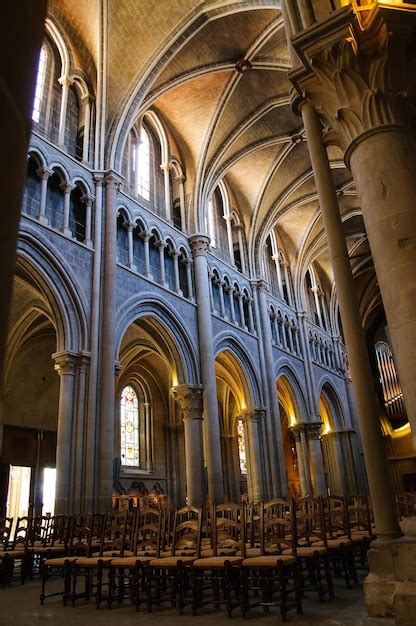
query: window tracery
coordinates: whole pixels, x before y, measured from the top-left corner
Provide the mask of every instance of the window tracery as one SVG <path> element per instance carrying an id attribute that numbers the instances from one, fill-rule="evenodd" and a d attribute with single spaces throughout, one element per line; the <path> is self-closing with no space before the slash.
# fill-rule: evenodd
<path id="1" fill-rule="evenodd" d="M 123 466 L 139 467 L 140 463 L 139 442 L 139 403 L 137 394 L 132 386 L 128 385 L 122 390 L 120 402 L 120 450 L 121 462 Z"/>

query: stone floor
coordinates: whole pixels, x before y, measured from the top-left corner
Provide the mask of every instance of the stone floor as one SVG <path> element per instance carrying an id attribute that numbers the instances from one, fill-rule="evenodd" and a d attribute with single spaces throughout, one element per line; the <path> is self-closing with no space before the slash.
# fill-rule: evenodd
<path id="1" fill-rule="evenodd" d="M 120 606 L 116 605 L 110 612 L 104 607 L 97 611 L 92 603 L 78 602 L 77 607 L 63 607 L 60 597 L 48 598 L 44 606 L 40 606 L 39 600 L 40 584 L 39 580 L 33 580 L 21 586 L 16 583 L 4 589 L 0 589 L 0 625 L 5 626 L 22 626 L 43 625 L 74 626 L 95 625 L 104 626 L 115 623 L 119 626 L 129 625 L 164 626 L 191 624 L 198 626 L 220 626 L 230 624 L 230 620 L 219 611 L 204 610 L 196 618 L 187 612 L 181 617 L 172 609 L 157 608 L 150 614 L 144 611 L 137 613 L 127 604 Z M 392 626 L 393 620 L 367 619 L 360 586 L 348 590 L 340 585 L 336 585 L 336 598 L 321 604 L 311 596 L 304 599 L 304 615 L 298 616 L 292 611 L 288 617 L 288 622 L 293 626 Z M 283 623 L 276 609 L 265 615 L 261 610 L 251 610 L 246 621 L 236 610 L 231 623 L 237 625 L 252 622 L 261 626 Z M 49 581 L 48 592 L 61 589 L 61 581 Z"/>

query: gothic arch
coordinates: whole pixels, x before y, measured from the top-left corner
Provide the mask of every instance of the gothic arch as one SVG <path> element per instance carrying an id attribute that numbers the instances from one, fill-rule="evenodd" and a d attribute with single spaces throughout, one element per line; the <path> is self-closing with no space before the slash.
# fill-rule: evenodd
<path id="1" fill-rule="evenodd" d="M 246 400 L 246 406 L 260 407 L 262 403 L 259 383 L 254 365 L 247 351 L 240 344 L 238 338 L 230 337 L 229 333 L 223 333 L 216 338 L 214 345 L 214 354 L 216 359 L 219 354 L 226 352 L 230 354 L 240 372 L 240 378 L 243 385 L 244 393 Z"/>
<path id="2" fill-rule="evenodd" d="M 156 298 L 153 293 L 142 293 L 139 298 L 135 295 L 123 304 L 123 314 L 118 320 L 115 333 L 116 341 L 115 359 L 119 353 L 122 339 L 129 326 L 137 320 L 145 319 L 154 325 L 154 330 L 161 342 L 162 349 L 176 370 L 178 384 L 184 383 L 195 384 L 199 383 L 199 369 L 195 346 L 193 340 L 185 331 L 185 322 L 181 323 L 177 314 L 173 314 L 165 302 Z"/>

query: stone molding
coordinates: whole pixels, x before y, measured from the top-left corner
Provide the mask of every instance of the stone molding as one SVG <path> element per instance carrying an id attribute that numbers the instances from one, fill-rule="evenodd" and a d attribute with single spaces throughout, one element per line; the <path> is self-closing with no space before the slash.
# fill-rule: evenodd
<path id="1" fill-rule="evenodd" d="M 58 376 L 66 375 L 70 375 L 74 376 L 75 374 L 78 358 L 80 356 L 73 352 L 67 351 L 63 351 L 61 352 L 52 354 L 52 358 L 55 362 L 54 367 L 55 371 L 60 375 Z"/>
<path id="2" fill-rule="evenodd" d="M 181 411 L 183 419 L 203 419 L 202 414 L 202 386 L 198 385 L 194 385 L 182 384 L 183 385 L 178 385 L 172 388 L 171 392 Z"/>
<path id="3" fill-rule="evenodd" d="M 364 133 L 383 131 L 390 127 L 404 126 L 409 130 L 414 115 L 416 87 L 412 68 L 416 59 L 416 48 L 411 39 L 416 26 L 416 13 L 412 11 L 406 12 L 406 19 L 401 11 L 384 6 L 376 5 L 356 14 L 350 5 L 337 11 L 328 19 L 304 31 L 292 38 L 292 43 L 303 66 L 292 70 L 289 77 L 297 92 L 298 97 L 306 99 L 331 128 L 331 140 L 345 151 Z M 351 148 L 346 155 L 347 166 Z M 302 102 L 295 102 L 295 106 L 302 106 Z"/>
<path id="4" fill-rule="evenodd" d="M 202 234 L 195 234 L 190 236 L 188 241 L 191 248 L 193 258 L 196 258 L 198 256 L 206 256 L 209 250 L 210 240 L 209 236 Z"/>

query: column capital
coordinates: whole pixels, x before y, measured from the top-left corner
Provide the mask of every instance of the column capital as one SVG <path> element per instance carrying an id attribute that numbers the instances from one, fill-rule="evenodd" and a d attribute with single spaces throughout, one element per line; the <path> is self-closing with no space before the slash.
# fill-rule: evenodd
<path id="1" fill-rule="evenodd" d="M 252 421 L 258 422 L 265 419 L 266 413 L 266 409 L 262 408 L 249 407 L 241 411 L 240 418 L 243 422 Z"/>
<path id="2" fill-rule="evenodd" d="M 209 249 L 210 241 L 210 237 L 204 234 L 198 234 L 198 233 L 190 236 L 188 240 L 190 245 L 193 258 L 195 258 L 198 256 L 206 256 Z"/>
<path id="3" fill-rule="evenodd" d="M 84 194 L 81 198 L 81 201 L 87 206 L 91 206 L 95 198 L 91 195 L 87 193 L 88 194 Z"/>
<path id="4" fill-rule="evenodd" d="M 174 387 L 171 390 L 172 395 L 178 404 L 181 410 L 183 419 L 189 418 L 194 419 L 202 419 L 202 385 L 194 385 L 182 384 Z"/>
<path id="5" fill-rule="evenodd" d="M 168 162 L 160 164 L 160 168 L 164 173 L 169 172 L 172 168 L 172 163 Z"/>
<path id="6" fill-rule="evenodd" d="M 71 86 L 74 82 L 74 80 L 68 76 L 62 76 L 58 78 L 58 80 L 59 84 L 64 87 L 65 86 Z"/>
<path id="7" fill-rule="evenodd" d="M 359 141 L 370 134 L 402 126 L 409 132 L 414 114 L 415 89 L 412 72 L 408 69 L 415 60 L 415 50 L 411 42 L 416 24 L 416 12 L 406 8 L 406 14 L 397 5 L 393 8 L 376 3 L 371 3 L 357 11 L 350 5 L 336 11 L 327 19 L 293 37 L 292 43 L 303 66 L 294 70 L 288 75 L 298 94 L 310 103 L 331 128 L 334 142 L 346 152 L 345 159 L 348 167 L 350 154 Z"/>
<path id="8" fill-rule="evenodd" d="M 323 423 L 320 421 L 317 421 L 313 422 L 308 422 L 304 424 L 306 435 L 309 440 L 319 439 L 321 435 L 321 430 Z"/>
<path id="9" fill-rule="evenodd" d="M 117 192 L 124 179 L 113 171 L 110 171 L 105 174 L 104 179 L 105 184 L 107 189 L 113 189 Z"/>
<path id="10" fill-rule="evenodd" d="M 47 180 L 50 176 L 54 174 L 54 170 L 49 168 L 45 166 L 40 166 L 36 171 L 37 174 L 41 180 Z"/>
<path id="11" fill-rule="evenodd" d="M 261 292 L 266 292 L 269 290 L 269 286 L 268 282 L 263 279 L 258 279 L 256 280 L 250 281 L 253 289 L 254 290 L 260 293 Z"/>
<path id="12" fill-rule="evenodd" d="M 63 351 L 52 354 L 52 358 L 55 362 L 54 367 L 55 371 L 60 375 L 74 375 L 79 355 L 76 353 L 69 351 Z"/>
<path id="13" fill-rule="evenodd" d="M 174 177 L 176 181 L 180 182 L 184 182 L 186 180 L 186 176 L 182 173 L 179 173 Z"/>
<path id="14" fill-rule="evenodd" d="M 60 189 L 66 193 L 70 193 L 74 188 L 75 190 L 76 185 L 71 183 L 70 182 L 66 180 L 59 184 Z"/>

